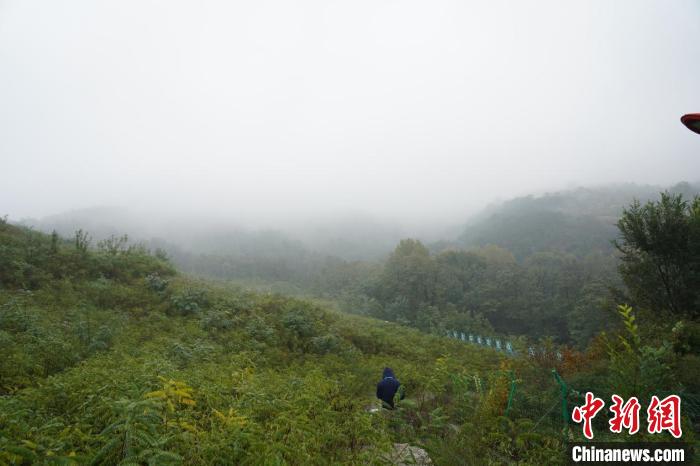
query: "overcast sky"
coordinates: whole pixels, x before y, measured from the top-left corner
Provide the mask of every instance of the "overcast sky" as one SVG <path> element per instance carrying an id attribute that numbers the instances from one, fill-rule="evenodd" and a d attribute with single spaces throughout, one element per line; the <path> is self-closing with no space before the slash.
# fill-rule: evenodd
<path id="1" fill-rule="evenodd" d="M 679 124 L 681 114 L 700 110 L 700 1 L 443 1 L 375 0 L 331 1 L 64 1 L 0 0 L 0 213 L 17 219 L 103 204 L 142 208 L 197 209 L 226 216 L 260 217 L 273 221 L 316 212 L 321 215 L 350 210 L 395 218 L 429 219 L 460 217 L 494 199 L 570 186 L 623 181 L 664 184 L 700 178 L 700 138 Z"/>

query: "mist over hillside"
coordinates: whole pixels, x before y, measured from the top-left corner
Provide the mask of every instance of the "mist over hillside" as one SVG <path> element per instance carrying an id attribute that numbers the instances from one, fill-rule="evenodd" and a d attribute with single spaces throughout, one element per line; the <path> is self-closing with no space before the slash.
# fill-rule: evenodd
<path id="1" fill-rule="evenodd" d="M 610 254 L 613 250 L 612 240 L 616 239 L 619 233 L 616 224 L 624 209 L 635 199 L 642 203 L 659 198 L 660 192 L 665 191 L 683 195 L 685 199 L 691 199 L 700 193 L 700 184 L 681 182 L 669 187 L 628 184 L 621 184 L 590 188 L 582 187 L 570 190 L 516 198 L 487 208 L 468 222 L 454 245 L 467 248 L 494 244 L 508 249 L 520 260 L 537 251 L 555 250 L 570 253 L 581 257 L 593 253 Z"/>
<path id="2" fill-rule="evenodd" d="M 132 240 L 156 244 L 170 248 L 175 248 L 197 254 L 204 253 L 267 255 L 274 255 L 290 250 L 305 250 L 320 254 L 329 254 L 348 259 L 374 259 L 388 253 L 398 240 L 408 233 L 405 228 L 364 215 L 355 214 L 324 219 L 314 218 L 303 223 L 290 222 L 283 225 L 259 226 L 223 213 L 219 216 L 190 214 L 186 212 L 174 215 L 123 207 L 92 207 L 53 215 L 37 219 L 27 218 L 20 220 L 20 224 L 33 227 L 45 232 L 56 231 L 63 235 L 72 235 L 78 228 L 87 231 L 96 241 L 110 236 L 127 234 Z"/>
<path id="3" fill-rule="evenodd" d="M 255 229 L 236 222 L 195 216 L 167 217 L 114 208 L 97 208 L 53 216 L 30 224 L 48 233 L 54 230 L 69 237 L 78 229 L 88 232 L 94 242 L 125 233 L 151 250 L 163 250 L 180 271 L 196 276 L 225 281 L 262 291 L 330 299 L 347 312 L 374 316 L 430 330 L 450 325 L 538 337 L 551 336 L 558 341 L 584 345 L 597 332 L 605 327 L 613 301 L 625 299 L 617 269 L 618 261 L 613 242 L 619 235 L 617 223 L 622 213 L 635 199 L 641 202 L 657 201 L 663 191 L 682 194 L 686 200 L 700 192 L 696 184 L 678 183 L 670 187 L 628 184 L 574 189 L 521 197 L 490 205 L 460 227 L 456 218 L 452 228 L 433 226 L 435 231 L 448 232 L 440 239 L 422 238 L 405 229 L 361 215 L 309 221 L 304 225 L 279 225 L 279 229 Z"/>
<path id="4" fill-rule="evenodd" d="M 218 216 L 183 212 L 178 215 L 132 208 L 109 206 L 80 209 L 36 219 L 22 219 L 19 223 L 49 233 L 54 230 L 67 237 L 79 229 L 86 231 L 96 240 L 127 234 L 132 240 L 179 255 L 219 254 L 243 257 L 286 258 L 293 260 L 330 256 L 345 260 L 382 260 L 391 252 L 400 239 L 408 237 L 420 239 L 436 251 L 452 248 L 470 248 L 494 244 L 510 250 L 519 260 L 536 251 L 557 250 L 583 256 L 592 252 L 612 252 L 611 242 L 617 235 L 615 224 L 624 207 L 634 199 L 645 201 L 658 198 L 660 191 L 682 193 L 688 200 L 700 192 L 700 183 L 681 182 L 668 187 L 635 184 L 631 183 L 579 188 L 525 196 L 490 204 L 466 220 L 454 218 L 423 225 L 420 218 L 402 222 L 379 218 L 359 212 L 339 213 L 332 216 L 308 217 L 295 221 L 280 221 L 262 227 L 242 217 L 228 216 L 222 212 Z"/>

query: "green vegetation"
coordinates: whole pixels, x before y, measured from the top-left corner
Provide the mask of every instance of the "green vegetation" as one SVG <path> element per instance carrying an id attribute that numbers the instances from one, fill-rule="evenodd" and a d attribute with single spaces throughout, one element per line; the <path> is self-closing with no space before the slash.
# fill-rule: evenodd
<path id="1" fill-rule="evenodd" d="M 372 316 L 413 326 L 428 332 L 442 333 L 446 329 L 497 335 L 526 336 L 533 341 L 552 336 L 557 343 L 584 348 L 596 334 L 615 323 L 616 303 L 629 302 L 643 309 L 649 308 L 659 286 L 633 282 L 641 279 L 639 263 L 629 274 L 618 273 L 619 257 L 614 241 L 622 232 L 616 224 L 634 197 L 649 200 L 658 199 L 657 187 L 624 185 L 615 187 L 575 190 L 516 199 L 488 209 L 468 225 L 456 241 L 425 244 L 415 240 L 402 241 L 385 260 L 349 261 L 307 250 L 302 244 L 268 232 L 257 236 L 234 233 L 228 239 L 213 236 L 207 253 L 196 254 L 166 245 L 178 267 L 188 273 L 232 282 L 265 291 L 330 300 L 346 312 Z M 698 186 L 680 183 L 670 189 L 670 194 L 691 199 L 698 191 Z M 675 240 L 691 242 L 679 254 L 685 254 L 695 240 L 667 238 L 658 244 L 675 244 Z M 643 300 L 640 293 L 646 290 L 648 297 Z M 685 297 L 687 305 L 693 297 Z"/>
<path id="2" fill-rule="evenodd" d="M 649 202 L 643 205 L 636 201 L 624 212 L 618 224 L 623 241 L 616 244 L 622 255 L 621 273 L 630 292 L 634 299 L 646 308 L 658 313 L 671 314 L 696 318 L 700 317 L 700 197 L 696 197 L 691 203 L 683 199 L 682 195 L 662 194 L 659 202 Z"/>
<path id="3" fill-rule="evenodd" d="M 449 250 L 432 256 L 419 241 L 404 240 L 391 255 L 378 279 L 368 293 L 380 304 L 369 314 L 412 325 L 427 331 L 443 332 L 445 328 L 469 332 L 526 335 L 532 338 L 554 337 L 560 343 L 576 343 L 583 347 L 596 332 L 603 328 L 608 286 L 615 283 L 614 261 L 603 257 L 582 259 L 558 252 L 540 252 L 519 264 L 508 250 L 493 246 L 470 251 Z"/>
<path id="4" fill-rule="evenodd" d="M 59 464 L 209 464 L 219 462 L 231 464 L 287 464 L 377 463 L 399 432 L 389 424 L 398 420 L 366 411 L 372 404 L 373 383 L 386 363 L 395 366 L 408 390 L 425 398 L 420 405 L 405 411 L 416 418 L 401 423 L 402 440 L 415 441 L 432 433 L 423 427 L 440 403 L 427 399 L 428 388 L 448 384 L 448 374 L 429 370 L 445 359 L 474 374 L 485 374 L 499 362 L 496 354 L 393 325 L 327 311 L 311 303 L 270 295 L 255 295 L 178 277 L 166 262 L 118 239 L 93 251 L 82 246 L 86 241 L 72 242 L 3 224 L 0 231 L 3 257 L 0 333 L 7 354 L 0 372 L 0 464 L 54 463 Z"/>
<path id="5" fill-rule="evenodd" d="M 605 304 L 621 294 L 608 293 L 608 265 L 559 251 L 537 252 L 520 261 L 500 246 L 432 253 L 417 240 L 403 240 L 383 265 L 337 262 L 329 265 L 323 286 L 344 306 L 358 305 L 355 310 L 430 331 L 469 329 L 518 335 L 515 357 L 382 320 L 338 312 L 326 304 L 189 278 L 176 272 L 162 251 L 153 254 L 123 237 L 112 237 L 92 245 L 91 236 L 80 230 L 71 241 L 0 222 L 0 341 L 4 356 L 0 361 L 0 464 L 383 464 L 394 442 L 425 447 L 435 464 L 564 464 L 566 440 L 582 438 L 580 426 L 570 424 L 570 411 L 586 390 L 609 400 L 611 393 L 638 397 L 644 407 L 652 394 L 678 393 L 684 398 L 683 441 L 693 443 L 700 417 L 700 332 L 696 305 L 685 286 L 697 278 L 697 199 L 692 205 L 670 195 L 644 208 L 634 205 L 622 215 L 619 248 L 631 258 L 621 265 L 625 284 L 633 277 L 659 285 L 657 260 L 678 273 L 673 295 L 685 299 L 653 307 L 632 285 L 626 290 L 634 307 Z M 375 411 L 374 386 L 384 366 L 392 366 L 407 392 L 395 411 Z M 688 238 L 669 254 L 653 248 L 659 241 L 641 241 L 638 230 L 652 238 Z M 625 439 L 607 432 L 605 416 L 596 417 L 596 439 Z M 544 350 L 529 357 L 524 336 L 539 337 Z M 634 439 L 670 439 L 669 435 L 638 433 Z M 562 359 L 550 358 L 555 349 L 563 353 Z M 560 345 L 564 342 L 577 342 L 579 349 Z M 641 230 L 625 229 L 643 223 Z"/>

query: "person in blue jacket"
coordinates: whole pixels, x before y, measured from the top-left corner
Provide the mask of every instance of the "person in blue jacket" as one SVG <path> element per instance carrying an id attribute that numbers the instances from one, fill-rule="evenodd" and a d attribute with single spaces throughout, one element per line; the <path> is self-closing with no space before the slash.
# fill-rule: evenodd
<path id="1" fill-rule="evenodd" d="M 383 371 L 382 380 L 377 385 L 376 396 L 383 401 L 383 407 L 389 409 L 394 409 L 394 398 L 398 390 L 401 399 L 405 398 L 403 388 L 400 383 L 396 378 L 391 368 L 385 367 Z"/>

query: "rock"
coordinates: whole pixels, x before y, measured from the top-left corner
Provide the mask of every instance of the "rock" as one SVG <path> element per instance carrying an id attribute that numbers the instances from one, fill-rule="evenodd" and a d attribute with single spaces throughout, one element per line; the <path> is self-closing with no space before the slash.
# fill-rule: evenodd
<path id="1" fill-rule="evenodd" d="M 432 461 L 426 451 L 418 447 L 412 446 L 408 444 L 395 443 L 393 449 L 388 458 L 390 464 L 397 466 L 420 465 L 433 465 Z"/>

